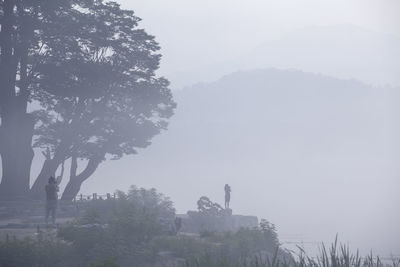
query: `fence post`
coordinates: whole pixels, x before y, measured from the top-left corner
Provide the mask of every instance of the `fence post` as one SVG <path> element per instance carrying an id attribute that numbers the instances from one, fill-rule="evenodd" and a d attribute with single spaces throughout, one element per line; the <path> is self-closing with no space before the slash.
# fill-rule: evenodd
<path id="1" fill-rule="evenodd" d="M 84 200 L 83 199 L 83 195 L 81 194 L 80 194 L 80 201 Z"/>

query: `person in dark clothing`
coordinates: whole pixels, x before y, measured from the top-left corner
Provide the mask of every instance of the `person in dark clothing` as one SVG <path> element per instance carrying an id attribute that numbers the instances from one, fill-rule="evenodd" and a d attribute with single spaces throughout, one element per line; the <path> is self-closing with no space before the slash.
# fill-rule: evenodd
<path id="1" fill-rule="evenodd" d="M 48 219 L 50 214 L 52 218 L 52 223 L 55 224 L 58 195 L 59 188 L 54 177 L 50 177 L 48 181 L 48 183 L 45 187 L 46 195 L 46 215 L 45 220 L 46 218 L 46 224 L 48 224 Z"/>
<path id="2" fill-rule="evenodd" d="M 229 205 L 231 196 L 231 187 L 227 184 L 226 183 L 224 188 L 225 192 L 225 209 L 229 209 Z"/>
<path id="3" fill-rule="evenodd" d="M 176 217 L 174 221 L 175 227 L 175 234 L 179 234 L 178 233 L 182 226 L 182 219 L 180 217 Z"/>

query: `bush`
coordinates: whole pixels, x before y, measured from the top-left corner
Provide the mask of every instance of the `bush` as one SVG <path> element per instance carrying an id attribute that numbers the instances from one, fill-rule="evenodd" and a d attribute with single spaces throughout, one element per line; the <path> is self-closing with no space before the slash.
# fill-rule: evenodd
<path id="1" fill-rule="evenodd" d="M 201 257 L 212 250 L 217 249 L 215 245 L 198 238 L 187 236 L 180 235 L 178 236 L 162 236 L 154 238 L 152 242 L 152 246 L 155 252 L 159 252 L 166 251 L 170 252 L 176 257 L 186 259 L 196 258 Z"/>
<path id="2" fill-rule="evenodd" d="M 75 254 L 73 249 L 67 244 L 58 240 L 54 239 L 54 237 L 42 231 L 38 231 L 38 237 L 34 239 L 28 238 L 20 240 L 13 238 L 0 243 L 0 266 L 5 267 L 31 267 L 35 266 L 39 267 L 56 267 L 77 266 L 81 266 L 79 259 Z"/>
<path id="3" fill-rule="evenodd" d="M 293 261 L 293 257 L 287 252 L 279 248 L 279 244 L 276 232 L 274 226 L 263 219 L 260 228 L 248 229 L 241 229 L 237 232 L 227 232 L 223 233 L 213 232 L 202 232 L 199 237 L 180 235 L 172 237 L 158 237 L 153 240 L 154 248 L 157 251 L 165 250 L 177 257 L 185 259 L 189 263 L 201 266 L 208 266 L 207 264 L 215 263 L 218 266 L 225 264 L 225 266 L 232 266 L 237 263 L 242 262 L 250 263 L 255 258 L 259 261 L 275 256 L 283 261 Z"/>
<path id="4" fill-rule="evenodd" d="M 252 229 L 241 229 L 237 232 L 204 232 L 199 236 L 192 236 L 181 234 L 176 235 L 174 227 L 175 211 L 170 200 L 152 189 L 148 190 L 132 187 L 128 193 L 118 192 L 118 198 L 114 200 L 98 200 L 90 202 L 85 216 L 58 230 L 58 237 L 51 231 L 38 231 L 36 238 L 17 240 L 13 238 L 0 243 L 0 267 L 64 267 L 87 266 L 94 267 L 153 266 L 157 265 L 174 266 L 213 266 L 284 267 L 288 266 L 299 267 L 382 267 L 389 266 L 376 257 L 370 256 L 362 259 L 358 254 L 351 254 L 347 246 L 337 246 L 337 239 L 329 251 L 323 246 L 320 255 L 315 259 L 308 258 L 302 250 L 295 261 L 292 255 L 279 247 L 278 237 L 274 225 L 265 220 L 261 220 L 260 226 Z M 400 267 L 400 261 L 398 260 L 389 265 L 393 267 Z"/>
<path id="5" fill-rule="evenodd" d="M 87 263 L 94 262 L 99 260 L 104 262 L 113 257 L 117 257 L 117 262 L 119 266 L 130 266 L 154 260 L 155 256 L 154 251 L 150 245 L 150 241 L 155 237 L 161 235 L 165 235 L 174 233 L 174 227 L 175 211 L 171 201 L 161 194 L 157 193 L 155 189 L 148 190 L 131 187 L 128 193 L 118 192 L 118 198 L 110 200 L 99 200 L 91 202 L 84 217 L 59 230 L 59 237 L 71 243 L 77 254 Z"/>

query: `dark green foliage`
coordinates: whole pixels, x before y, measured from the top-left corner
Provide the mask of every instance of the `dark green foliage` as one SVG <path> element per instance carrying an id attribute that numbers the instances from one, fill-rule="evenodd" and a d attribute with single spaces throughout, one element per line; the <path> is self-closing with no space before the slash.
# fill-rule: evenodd
<path id="1" fill-rule="evenodd" d="M 176 105 L 173 101 L 168 81 L 161 77 L 157 77 L 155 73 L 159 66 L 161 56 L 158 52 L 160 48 L 154 38 L 138 27 L 139 18 L 131 11 L 121 9 L 117 3 L 98 0 L 81 2 L 69 16 L 66 25 L 59 30 L 69 32 L 71 27 L 81 31 L 72 31 L 74 37 L 64 41 L 65 35 L 59 38 L 51 38 L 46 44 L 47 52 L 51 52 L 53 56 L 45 58 L 41 65 L 37 83 L 38 87 L 33 97 L 40 102 L 43 108 L 35 113 L 37 121 L 35 146 L 48 151 L 47 158 L 54 161 L 52 169 L 57 168 L 64 160 L 71 159 L 78 165 L 81 159 L 87 162 L 87 171 L 77 175 L 75 167 L 70 176 L 70 181 L 63 194 L 62 199 L 71 200 L 77 194 L 82 183 L 92 175 L 100 163 L 107 158 L 119 159 L 125 155 L 137 154 L 137 148 L 145 148 L 151 144 L 151 139 L 165 129 Z"/>
<path id="2" fill-rule="evenodd" d="M 13 238 L 0 243 L 0 267 L 60 267 L 75 266 L 79 266 L 80 262 L 77 256 L 71 246 L 52 237 L 42 232 L 38 232 L 38 239 L 32 239 L 18 240 Z"/>
<path id="3" fill-rule="evenodd" d="M 118 192 L 118 198 L 110 200 L 100 200 L 92 202 L 86 215 L 81 219 L 59 230 L 59 237 L 69 242 L 75 250 L 79 257 L 88 263 L 93 262 L 98 260 L 103 261 L 115 257 L 119 265 L 124 266 L 131 266 L 132 263 L 138 264 L 154 260 L 155 253 L 154 249 L 150 246 L 150 241 L 156 236 L 173 234 L 173 226 L 175 215 L 175 211 L 170 200 L 161 194 L 157 193 L 155 189 L 148 190 L 132 187 L 128 193 Z"/>
<path id="4" fill-rule="evenodd" d="M 175 104 L 172 99 L 167 80 L 154 76 L 159 66 L 160 55 L 158 53 L 159 47 L 154 38 L 138 27 L 139 18 L 131 11 L 121 9 L 117 3 L 97 0 L 79 4 L 78 9 L 68 15 L 66 25 L 56 31 L 61 32 L 70 32 L 69 28 L 82 29 L 78 31 L 72 31 L 73 38 L 65 40 L 65 34 L 58 38 L 50 38 L 46 44 L 46 53 L 52 53 L 51 57 L 47 56 L 40 66 L 40 74 L 38 78 L 38 87 L 34 96 L 45 109 L 36 114 L 40 120 L 38 126 L 36 146 L 50 149 L 51 154 L 58 152 L 62 143 L 68 140 L 67 144 L 81 158 L 87 158 L 98 153 L 108 153 L 118 158 L 125 154 L 135 154 L 135 147 L 147 147 L 150 139 L 166 126 L 166 119 L 170 117 Z"/>
<path id="5" fill-rule="evenodd" d="M 279 246 L 278 240 L 271 238 L 273 234 L 257 229 L 241 229 L 236 233 L 230 234 L 226 234 L 221 241 L 223 241 L 223 246 L 222 250 L 225 255 L 229 258 L 233 258 L 242 259 L 253 256 L 253 255 L 264 251 L 272 255 Z"/>
<path id="6" fill-rule="evenodd" d="M 190 236 L 155 236 L 150 243 L 135 247 L 140 251 L 130 250 L 127 245 L 124 250 L 120 243 L 124 240 L 115 237 L 110 239 L 104 238 L 106 230 L 99 225 L 93 225 L 85 230 L 72 233 L 65 228 L 63 234 L 69 236 L 71 242 L 61 241 L 44 232 L 38 231 L 38 237 L 34 239 L 17 240 L 9 237 L 6 242 L 0 242 L 0 267 L 54 267 L 79 266 L 102 267 L 131 266 L 154 266 L 158 252 L 165 251 L 173 254 L 177 266 L 216 267 L 224 266 L 241 267 L 284 267 L 288 266 L 297 267 L 400 267 L 400 260 L 394 260 L 390 263 L 384 262 L 378 257 L 371 255 L 362 258 L 358 253 L 352 254 L 347 245 L 338 245 L 337 239 L 332 245 L 328 251 L 323 244 L 319 255 L 315 258 L 309 258 L 301 248 L 296 260 L 287 254 L 284 258 L 277 247 L 272 253 L 254 253 L 260 249 L 266 249 L 260 245 L 254 235 L 262 233 L 251 230 L 243 230 L 237 234 L 228 234 L 206 238 L 198 238 Z M 244 249 L 251 252 L 246 258 L 240 251 Z M 227 248 L 232 249 L 231 253 L 237 253 L 237 256 L 225 252 Z M 242 246 L 237 247 L 237 241 L 245 241 Z M 113 248 L 107 243 L 118 244 L 118 248 Z M 84 250 L 89 255 L 84 255 L 79 249 Z M 256 240 L 255 244 L 249 243 L 248 240 Z M 95 249 L 94 242 L 101 242 Z M 76 247 L 79 242 L 82 247 Z M 147 250 L 147 257 L 143 254 Z M 217 240 L 223 243 L 216 243 Z M 85 244 L 84 239 L 88 240 Z"/>
<path id="7" fill-rule="evenodd" d="M 201 257 L 212 251 L 218 247 L 214 243 L 206 242 L 205 240 L 190 236 L 179 235 L 177 236 L 161 236 L 155 237 L 152 241 L 152 246 L 154 250 L 158 252 L 163 251 L 167 251 L 173 253 L 173 255 L 179 258 L 188 259 L 192 259 L 196 258 Z"/>
<path id="8" fill-rule="evenodd" d="M 1 196 L 7 199 L 14 195 L 25 198 L 29 191 L 32 198 L 41 199 L 46 180 L 56 172 L 57 168 L 67 160 L 72 160 L 75 167 L 82 160 L 86 165 L 81 173 L 76 173 L 77 168 L 71 168 L 70 179 L 62 198 L 70 201 L 79 191 L 81 184 L 93 174 L 101 162 L 107 158 L 119 159 L 125 155 L 137 154 L 137 148 L 145 148 L 151 144 L 151 139 L 165 129 L 176 105 L 172 98 L 168 80 L 156 75 L 161 56 L 159 52 L 160 48 L 154 37 L 146 33 L 138 24 L 140 20 L 132 11 L 122 9 L 116 2 L 99 0 L 49 0 L 21 1 L 7 0 L 0 5 L 0 26 L 1 32 L 0 55 L 0 154 L 2 158 L 3 176 L 0 186 Z M 32 141 L 34 147 L 43 151 L 46 158 L 41 172 L 30 190 L 30 169 L 34 155 L 32 148 Z M 41 105 L 41 109 L 28 113 L 28 104 L 33 101 Z"/>
<path id="9" fill-rule="evenodd" d="M 233 261 L 224 256 L 213 258 L 208 255 L 186 261 L 185 267 L 218 267 L 222 266 L 237 267 L 400 267 L 400 259 L 394 259 L 390 262 L 384 262 L 377 256 L 370 255 L 366 257 L 361 257 L 358 253 L 352 254 L 349 250 L 348 246 L 342 245 L 338 248 L 337 240 L 332 245 L 329 251 L 327 251 L 324 245 L 316 259 L 308 257 L 301 248 L 300 251 L 300 255 L 298 255 L 298 259 L 294 260 L 280 259 L 276 253 L 268 257 L 258 256 L 256 255 L 246 260 L 237 261 Z"/>
<path id="10" fill-rule="evenodd" d="M 111 258 L 106 260 L 103 262 L 99 262 L 93 263 L 89 266 L 92 267 L 118 267 L 117 262 L 116 264 L 116 260 L 115 258 Z"/>
<path id="11" fill-rule="evenodd" d="M 231 266 L 239 262 L 250 262 L 256 259 L 258 261 L 274 257 L 283 261 L 292 261 L 293 259 L 289 253 L 279 248 L 279 244 L 275 228 L 274 226 L 265 220 L 261 220 L 261 228 L 249 229 L 242 229 L 235 233 L 232 232 L 220 233 L 209 231 L 203 231 L 199 237 L 194 237 L 182 235 L 165 237 L 157 237 L 152 241 L 156 250 L 166 250 L 171 252 L 179 258 L 184 258 L 189 263 L 201 266 L 208 266 L 207 264 L 215 263 L 215 266 Z"/>
<path id="12" fill-rule="evenodd" d="M 313 267 L 346 267 L 350 266 L 355 267 L 400 267 L 400 259 L 393 258 L 391 262 L 383 262 L 379 256 L 373 256 L 372 253 L 366 257 L 360 256 L 358 250 L 354 253 L 351 253 L 348 245 L 338 243 L 338 238 L 336 237 L 335 241 L 331 245 L 328 250 L 323 243 L 319 253 L 316 258 L 311 258 L 307 256 L 303 249 L 299 248 L 300 252 L 298 259 L 297 266 L 302 267 L 310 266 Z"/>
<path id="13" fill-rule="evenodd" d="M 207 241 L 218 244 L 218 249 L 214 254 L 217 258 L 222 257 L 232 262 L 246 261 L 247 259 L 251 259 L 257 255 L 272 256 L 275 252 L 279 253 L 278 255 L 280 259 L 287 258 L 289 261 L 292 257 L 287 253 L 279 248 L 279 245 L 275 230 L 270 228 L 262 230 L 264 229 L 254 229 L 242 229 L 235 233 L 231 233 L 229 232 L 222 235 L 218 235 L 216 234 L 205 238 Z"/>
<path id="14" fill-rule="evenodd" d="M 82 217 L 66 226 L 59 228 L 57 236 L 54 230 L 50 229 L 43 231 L 38 228 L 36 237 L 32 239 L 18 240 L 8 237 L 5 242 L 0 242 L 0 267 L 65 267 L 88 266 L 92 267 L 157 266 L 188 266 L 271 267 L 389 267 L 377 257 L 369 256 L 363 259 L 358 253 L 352 254 L 347 246 L 339 245 L 337 239 L 328 251 L 323 245 L 320 254 L 315 258 L 308 257 L 303 250 L 295 257 L 280 247 L 276 230 L 274 225 L 265 220 L 261 220 L 260 226 L 252 229 L 241 229 L 237 232 L 230 232 L 220 233 L 211 231 L 196 235 L 185 233 L 176 234 L 175 227 L 175 211 L 170 200 L 153 189 L 148 190 L 131 187 L 128 193 L 118 192 L 118 199 L 98 200 L 90 202 L 86 214 Z M 392 262 L 391 267 L 400 267 L 400 260 Z"/>
<path id="15" fill-rule="evenodd" d="M 206 215 L 219 216 L 223 215 L 225 210 L 217 203 L 212 202 L 208 197 L 204 196 L 202 196 L 197 202 L 199 212 Z"/>

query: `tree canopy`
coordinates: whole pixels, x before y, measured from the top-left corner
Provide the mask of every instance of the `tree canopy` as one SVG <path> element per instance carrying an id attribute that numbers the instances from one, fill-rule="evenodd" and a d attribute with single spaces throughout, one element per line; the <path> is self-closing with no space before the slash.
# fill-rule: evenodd
<path id="1" fill-rule="evenodd" d="M 36 2 L 32 7 L 24 6 L 24 12 L 40 21 L 30 32 L 29 40 L 28 52 L 25 57 L 26 65 L 23 69 L 21 61 L 13 74 L 21 80 L 20 73 L 22 69 L 26 72 L 25 90 L 18 89 L 22 81 L 17 81 L 14 85 L 15 96 L 23 91 L 26 95 L 25 105 L 32 101 L 39 103 L 41 108 L 30 113 L 25 109 L 12 111 L 23 113 L 33 117 L 35 126 L 28 139 L 33 140 L 33 146 L 41 150 L 46 157 L 43 167 L 31 190 L 31 197 L 40 198 L 44 184 L 64 161 L 71 159 L 70 180 L 63 195 L 64 199 L 72 199 L 78 192 L 82 183 L 93 174 L 97 167 L 108 155 L 114 159 L 137 153 L 137 148 L 144 148 L 151 144 L 151 139 L 165 129 L 176 105 L 173 100 L 168 81 L 164 78 L 155 76 L 162 56 L 158 52 L 160 48 L 154 38 L 138 27 L 140 19 L 131 11 L 121 9 L 117 3 L 99 0 L 87 1 L 74 0 L 52 8 L 44 2 Z M 81 173 L 77 174 L 78 159 L 82 159 L 87 165 Z M 2 188 L 6 186 L 4 179 L 17 179 L 13 177 L 7 177 L 3 175 Z M 5 151 L 11 148 L 0 149 L 4 164 Z M 4 112 L 2 112 L 2 128 L 7 128 L 3 122 Z M 11 1 L 16 6 L 24 1 Z M 48 12 L 36 13 L 46 7 Z M 5 17 L 5 0 L 2 7 Z M 5 39 L 2 25 L 2 39 Z M 17 126 L 13 131 L 20 130 Z"/>

